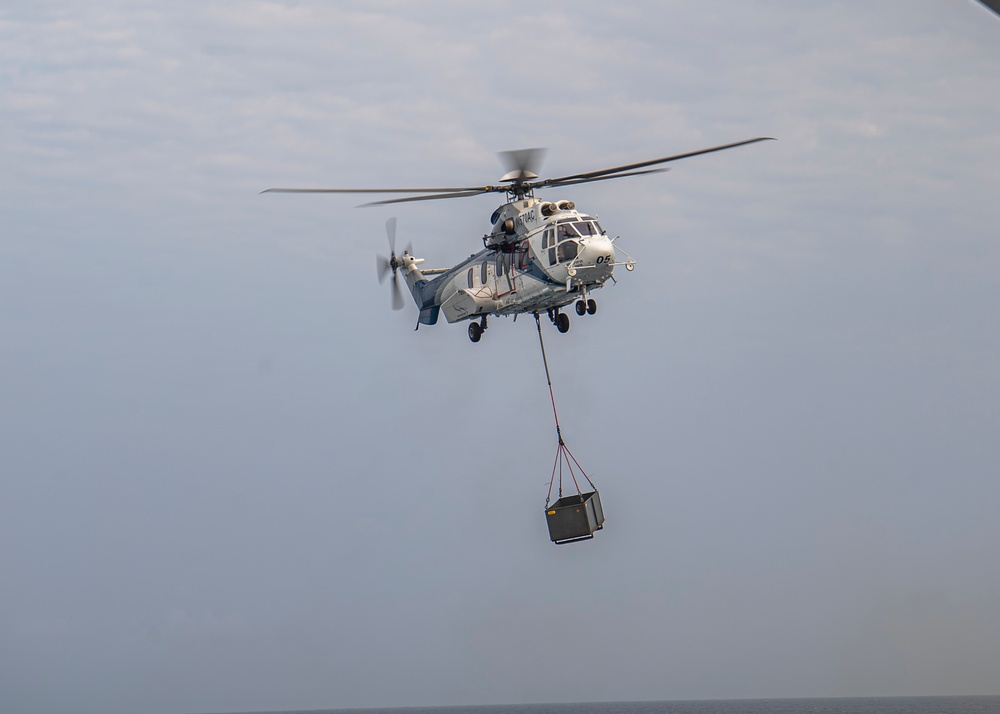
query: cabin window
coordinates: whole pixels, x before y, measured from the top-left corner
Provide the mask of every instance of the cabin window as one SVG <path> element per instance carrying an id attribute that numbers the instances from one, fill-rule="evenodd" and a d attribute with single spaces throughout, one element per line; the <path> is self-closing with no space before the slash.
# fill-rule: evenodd
<path id="1" fill-rule="evenodd" d="M 558 247 L 558 258 L 559 262 L 569 261 L 577 257 L 579 245 L 576 241 L 568 240 L 560 243 Z"/>
<path id="2" fill-rule="evenodd" d="M 474 288 L 474 268 L 470 267 L 467 274 L 468 288 Z"/>
<path id="3" fill-rule="evenodd" d="M 481 276 L 481 283 L 486 286 L 487 282 L 487 268 L 488 264 L 485 260 L 481 265 L 481 270 L 480 268 Z"/>
<path id="4" fill-rule="evenodd" d="M 525 241 L 521 244 L 519 256 L 519 265 L 522 270 L 526 270 L 529 266 L 529 248 L 528 241 Z"/>

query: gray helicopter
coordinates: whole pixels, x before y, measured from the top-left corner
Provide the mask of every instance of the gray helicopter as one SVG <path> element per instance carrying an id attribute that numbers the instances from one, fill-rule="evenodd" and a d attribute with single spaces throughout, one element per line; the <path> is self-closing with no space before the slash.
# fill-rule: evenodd
<path id="1" fill-rule="evenodd" d="M 409 246 L 398 257 L 395 252 L 396 218 L 389 218 L 386 225 L 391 255 L 378 257 L 377 266 L 380 283 L 391 273 L 393 282 L 393 310 L 404 307 L 397 278 L 401 272 L 419 311 L 417 327 L 436 324 L 442 312 L 449 323 L 469 320 L 468 333 L 472 342 L 479 342 L 487 326 L 487 316 L 545 312 L 561 334 L 570 328 L 570 318 L 562 309 L 573 302 L 578 316 L 597 313 L 597 303 L 590 295 L 613 277 L 613 268 L 622 264 L 631 272 L 637 262 L 615 243 L 595 217 L 578 210 L 573 200 L 543 201 L 534 196 L 535 189 L 563 187 L 604 180 L 663 172 L 667 168 L 648 168 L 669 162 L 772 139 L 758 138 L 615 167 L 541 180 L 534 170 L 545 153 L 538 148 L 504 152 L 500 155 L 510 169 L 497 185 L 438 188 L 359 189 L 318 189 L 272 188 L 263 192 L 294 193 L 384 193 L 417 194 L 362 204 L 367 206 L 475 196 L 488 193 L 503 193 L 507 199 L 491 216 L 492 231 L 483 236 L 484 249 L 451 268 L 420 268 L 426 260 L 414 257 Z"/>

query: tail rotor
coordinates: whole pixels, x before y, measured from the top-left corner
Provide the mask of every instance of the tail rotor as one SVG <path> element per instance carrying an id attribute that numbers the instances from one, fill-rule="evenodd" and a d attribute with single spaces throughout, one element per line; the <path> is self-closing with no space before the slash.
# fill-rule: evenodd
<path id="1" fill-rule="evenodd" d="M 390 252 L 389 258 L 378 254 L 376 264 L 379 283 L 384 283 L 386 277 L 391 271 L 392 277 L 392 309 L 398 311 L 404 307 L 404 300 L 399 283 L 397 270 L 402 264 L 395 254 L 396 226 L 397 221 L 396 217 L 391 217 L 386 222 L 386 229 Z M 404 251 L 404 255 L 410 254 L 411 247 L 408 243 Z"/>

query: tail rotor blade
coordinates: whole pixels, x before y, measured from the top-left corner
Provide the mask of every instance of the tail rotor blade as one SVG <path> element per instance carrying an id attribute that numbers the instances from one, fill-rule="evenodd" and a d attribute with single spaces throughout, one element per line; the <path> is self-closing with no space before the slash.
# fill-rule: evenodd
<path id="1" fill-rule="evenodd" d="M 397 273 L 393 272 L 392 289 L 392 309 L 396 311 L 403 309 L 404 305 L 404 301 L 398 279 Z"/>
<path id="2" fill-rule="evenodd" d="M 389 258 L 381 255 L 376 255 L 376 263 L 378 280 L 380 284 L 384 283 L 385 279 L 391 270 L 391 262 Z"/>
<path id="3" fill-rule="evenodd" d="M 397 221 L 396 217 L 390 217 L 386 222 L 386 232 L 390 250 L 390 257 L 377 255 L 376 265 L 379 282 L 383 283 L 390 271 L 392 275 L 391 301 L 392 309 L 397 311 L 404 308 L 404 300 L 399 280 L 398 269 L 402 264 L 397 258 L 395 251 Z M 408 242 L 405 250 L 407 254 L 413 249 Z"/>
<path id="4" fill-rule="evenodd" d="M 390 252 L 394 255 L 396 235 L 397 218 L 394 216 L 386 220 L 386 229 L 388 240 L 390 247 Z"/>

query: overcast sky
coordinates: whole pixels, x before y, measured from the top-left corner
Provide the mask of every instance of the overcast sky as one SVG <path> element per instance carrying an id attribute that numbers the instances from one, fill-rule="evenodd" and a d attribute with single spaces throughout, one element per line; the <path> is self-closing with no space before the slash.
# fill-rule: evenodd
<path id="1" fill-rule="evenodd" d="M 970 0 L 542 2 L 527 6 L 456 2 L 59 2 L 6 0 L 0 17 L 0 710 L 15 712 L 177 712 L 645 699 L 1000 693 L 1000 241 L 1000 19 Z M 465 185 L 495 182 L 503 172 L 496 151 L 548 146 L 544 175 L 585 171 L 765 135 L 779 140 L 675 163 L 669 173 L 548 192 L 596 215 L 640 265 L 598 294 L 598 315 L 576 319 L 566 336 L 544 325 L 565 440 L 601 489 L 608 523 L 593 541 L 558 547 L 548 541 L 542 508 L 556 443 L 533 321 L 494 319 L 481 344 L 469 343 L 464 324 L 414 329 L 416 308 L 395 313 L 374 272 L 390 214 L 429 266 L 450 266 L 479 248 L 497 197 L 358 210 L 352 197 L 258 194 L 269 186 Z"/>

